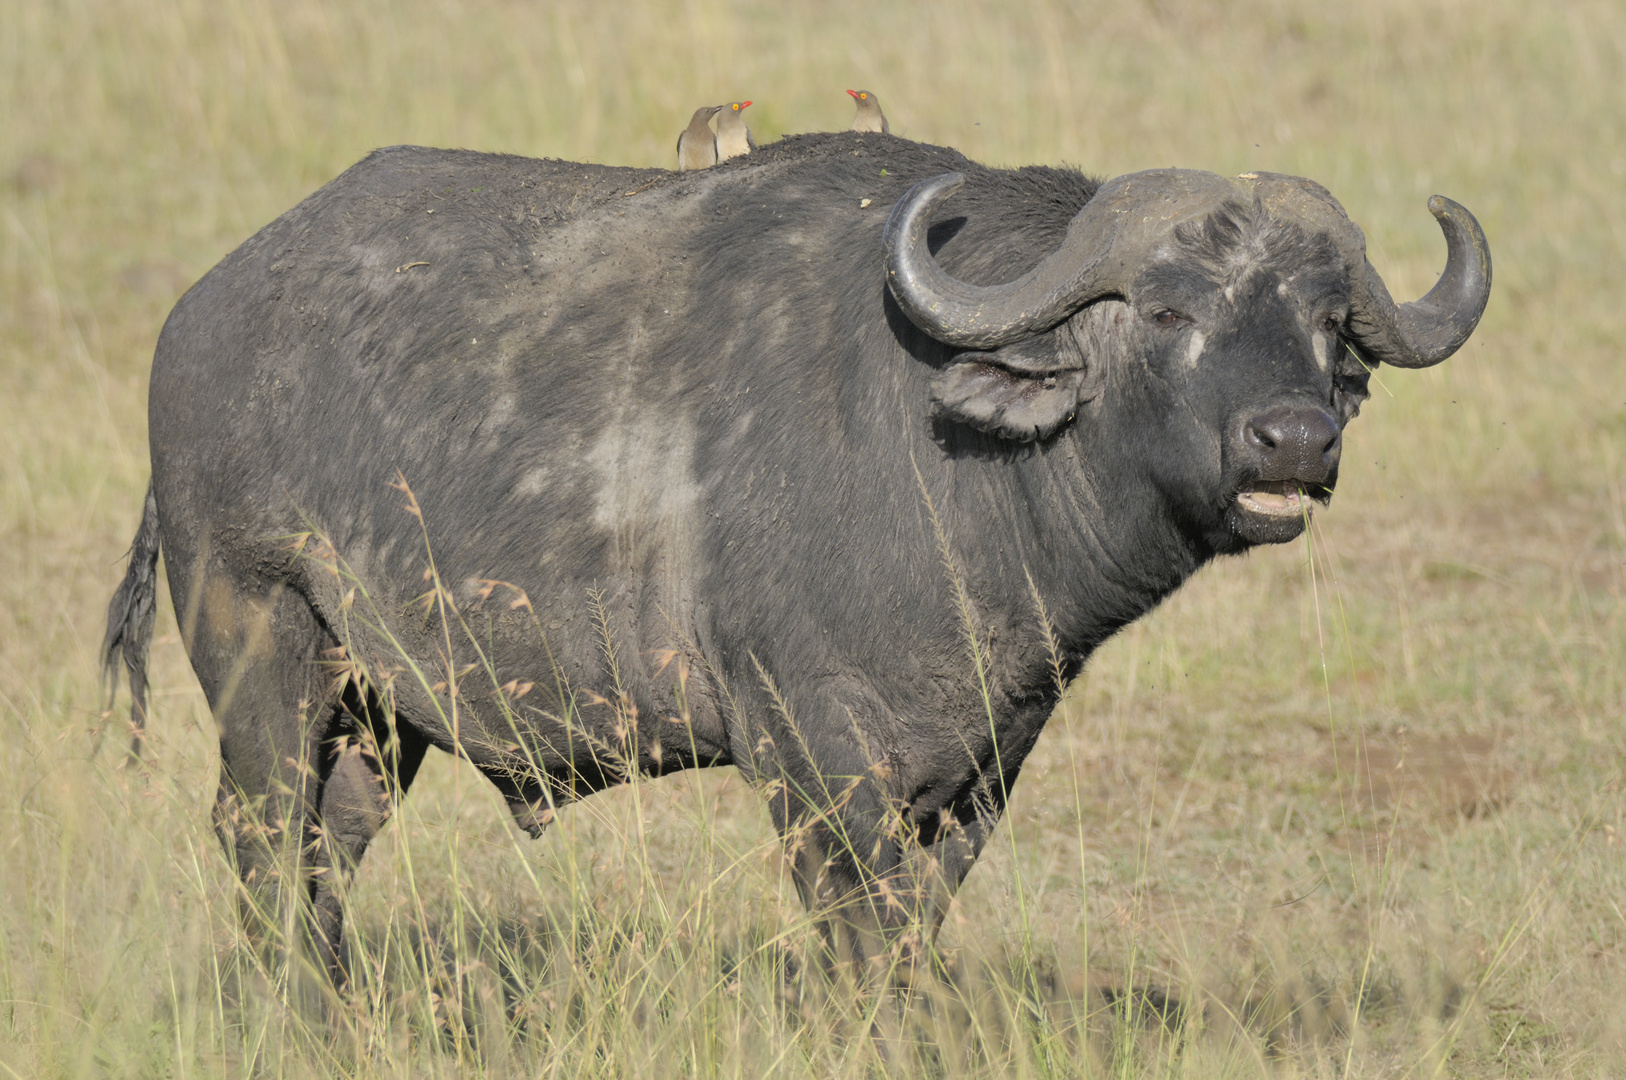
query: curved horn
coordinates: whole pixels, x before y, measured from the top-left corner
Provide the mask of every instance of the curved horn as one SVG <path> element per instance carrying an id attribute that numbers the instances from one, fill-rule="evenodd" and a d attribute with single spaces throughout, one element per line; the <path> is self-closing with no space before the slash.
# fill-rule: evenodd
<path id="1" fill-rule="evenodd" d="M 985 287 L 967 284 L 942 271 L 927 245 L 927 231 L 933 212 L 965 183 L 963 173 L 942 174 L 914 185 L 895 205 L 886 222 L 883 240 L 889 288 L 905 314 L 927 334 L 950 345 L 987 350 L 1058 324 L 1077 305 L 1080 284 L 1095 263 L 1083 262 L 1072 250 L 1074 229 L 1070 229 L 1068 241 L 1023 277 L 1005 284 Z"/>
<path id="2" fill-rule="evenodd" d="M 1351 334 L 1369 358 L 1400 367 L 1421 368 L 1439 363 L 1459 349 L 1476 327 L 1488 301 L 1492 279 L 1492 266 L 1487 240 L 1477 220 L 1465 207 L 1443 196 L 1433 195 L 1427 205 L 1439 223 L 1448 246 L 1448 264 L 1433 288 L 1417 301 L 1396 306 L 1377 271 L 1365 262 L 1364 280 L 1356 282 L 1358 291 L 1350 322 Z"/>
<path id="3" fill-rule="evenodd" d="M 941 269 L 927 246 L 927 230 L 933 212 L 965 183 L 963 173 L 948 173 L 917 183 L 896 203 L 887 220 L 883 240 L 889 288 L 905 315 L 931 337 L 954 346 L 988 350 L 1057 325 L 1083 304 L 1106 295 L 1126 293 L 1136 271 L 1145 265 L 1158 242 L 1180 222 L 1204 214 L 1237 195 L 1232 185 L 1211 173 L 1163 168 L 1122 176 L 1105 183 L 1072 219 L 1063 243 L 1028 273 L 1009 283 L 978 287 L 953 278 Z"/>

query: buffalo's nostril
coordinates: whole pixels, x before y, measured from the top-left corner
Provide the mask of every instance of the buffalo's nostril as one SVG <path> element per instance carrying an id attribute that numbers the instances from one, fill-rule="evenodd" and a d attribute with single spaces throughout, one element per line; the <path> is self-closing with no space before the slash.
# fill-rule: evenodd
<path id="1" fill-rule="evenodd" d="M 1243 439 L 1260 457 L 1261 479 L 1318 482 L 1326 481 L 1336 468 L 1341 448 L 1341 431 L 1335 418 L 1326 410 L 1318 407 L 1298 408 L 1284 406 L 1269 410 L 1250 419 L 1244 426 Z"/>

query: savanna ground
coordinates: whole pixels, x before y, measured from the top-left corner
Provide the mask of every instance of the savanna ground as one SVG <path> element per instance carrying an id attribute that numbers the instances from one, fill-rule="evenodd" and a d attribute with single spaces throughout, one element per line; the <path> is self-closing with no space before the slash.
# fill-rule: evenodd
<path id="1" fill-rule="evenodd" d="M 432 0 L 336 5 L 304 0 L 15 0 L 0 7 L 0 1073 L 15 1076 L 870 1076 L 1619 1075 L 1626 1071 L 1626 723 L 1621 605 L 1626 579 L 1626 335 L 1619 318 L 1626 245 L 1626 19 L 1620 5 L 1377 0 L 1358 5 L 985 2 L 629 5 Z M 359 988 L 323 1021 L 284 1006 L 275 983 L 243 978 L 231 876 L 208 822 L 217 766 L 213 728 L 164 601 L 153 651 L 156 717 L 144 766 L 121 769 L 122 729 L 103 715 L 95 653 L 146 482 L 144 388 L 155 334 L 180 290 L 256 229 L 375 146 L 411 142 L 636 165 L 671 165 L 675 136 L 697 104 L 748 97 L 757 139 L 848 125 L 847 86 L 877 91 L 898 134 L 951 145 L 989 163 L 1072 162 L 1104 175 L 1166 165 L 1300 173 L 1326 183 L 1367 231 L 1373 260 L 1400 298 L 1424 292 L 1445 256 L 1425 198 L 1449 193 L 1481 217 L 1496 257 L 1496 290 L 1480 331 L 1456 358 L 1425 372 L 1385 371 L 1348 439 L 1339 494 L 1306 540 L 1211 567 L 1163 608 L 1107 645 L 1069 693 L 1023 774 L 1010 814 L 956 904 L 939 943 L 952 979 L 908 1009 L 917 1049 L 880 1060 L 852 1001 L 829 1002 L 785 968 L 810 937 L 756 796 L 729 770 L 640 784 L 571 807 L 540 843 L 523 839 L 484 780 L 439 754 L 368 858 L 352 894 Z"/>

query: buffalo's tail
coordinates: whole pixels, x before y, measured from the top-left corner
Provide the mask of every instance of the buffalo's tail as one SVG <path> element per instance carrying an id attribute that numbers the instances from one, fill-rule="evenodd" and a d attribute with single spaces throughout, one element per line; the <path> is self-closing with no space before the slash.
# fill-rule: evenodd
<path id="1" fill-rule="evenodd" d="M 147 661 L 154 621 L 157 587 L 157 563 L 160 546 L 158 509 L 152 487 L 149 482 L 141 523 L 130 550 L 129 564 L 124 578 L 110 601 L 106 633 L 102 647 L 103 671 L 109 712 L 118 687 L 118 664 L 120 652 L 129 677 L 132 697 L 131 715 L 132 739 L 130 751 L 132 758 L 139 758 L 147 721 Z"/>

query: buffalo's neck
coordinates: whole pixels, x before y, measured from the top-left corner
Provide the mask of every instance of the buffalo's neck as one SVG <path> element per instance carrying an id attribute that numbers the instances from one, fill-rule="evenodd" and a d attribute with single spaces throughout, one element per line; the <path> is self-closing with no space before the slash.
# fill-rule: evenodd
<path id="1" fill-rule="evenodd" d="M 1067 675 L 1075 673 L 1094 649 L 1122 627 L 1147 613 L 1189 578 L 1213 553 L 1184 530 L 1154 483 L 1140 473 L 1140 465 L 1074 434 L 1013 455 L 1015 460 L 992 462 L 976 482 L 957 483 L 954 520 L 999 524 L 955 531 L 955 556 L 971 569 L 975 593 L 988 621 L 1012 627 L 1017 650 L 1049 652 L 1036 611 L 1041 602 Z M 1013 659 L 1019 668 L 1031 668 L 1034 664 Z"/>

